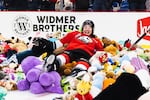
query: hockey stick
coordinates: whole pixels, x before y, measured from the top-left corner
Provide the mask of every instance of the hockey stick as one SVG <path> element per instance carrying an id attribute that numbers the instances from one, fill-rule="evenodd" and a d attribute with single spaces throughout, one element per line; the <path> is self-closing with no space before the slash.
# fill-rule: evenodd
<path id="1" fill-rule="evenodd" d="M 148 32 L 150 32 L 150 29 L 148 29 L 147 32 L 146 32 L 140 37 L 130 46 L 129 50 L 131 50 L 131 48 L 135 46 L 143 37 L 147 35 Z"/>

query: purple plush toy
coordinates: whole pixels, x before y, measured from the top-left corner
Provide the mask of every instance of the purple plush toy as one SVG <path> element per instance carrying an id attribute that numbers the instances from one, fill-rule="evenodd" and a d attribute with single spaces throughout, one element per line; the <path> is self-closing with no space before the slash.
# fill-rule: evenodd
<path id="1" fill-rule="evenodd" d="M 41 60 L 34 56 L 28 56 L 28 57 L 24 59 L 21 63 L 22 68 L 25 74 L 27 74 L 28 71 L 33 68 L 37 65 L 43 64 L 42 63 L 42 61 L 39 61 Z"/>
<path id="2" fill-rule="evenodd" d="M 33 56 L 31 60 L 30 56 L 29 58 L 24 59 L 29 62 L 26 62 L 26 64 L 24 60 L 24 65 L 25 66 L 27 66 L 27 70 L 25 67 L 23 69 L 23 72 L 25 69 L 26 73 L 26 79 L 19 81 L 17 85 L 18 89 L 19 90 L 23 91 L 24 90 L 30 90 L 32 93 L 37 94 L 48 92 L 51 93 L 57 93 L 62 94 L 64 93 L 62 88 L 61 87 L 61 83 L 60 85 L 61 78 L 58 72 L 54 71 L 50 72 L 44 72 L 42 69 L 42 64 L 40 60 L 39 61 L 37 60 L 36 64 L 32 64 L 32 65 L 36 65 L 35 66 L 31 66 L 31 62 L 32 63 L 36 63 L 31 61 L 33 60 L 32 59 L 36 60 L 35 59 Z M 38 64 L 37 62 L 39 62 L 39 66 Z"/>

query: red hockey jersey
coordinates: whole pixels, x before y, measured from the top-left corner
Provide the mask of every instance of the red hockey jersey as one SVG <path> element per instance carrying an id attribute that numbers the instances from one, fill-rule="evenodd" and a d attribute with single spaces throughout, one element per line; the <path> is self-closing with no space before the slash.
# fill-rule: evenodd
<path id="1" fill-rule="evenodd" d="M 78 31 L 74 31 L 74 32 L 69 33 L 60 40 L 63 44 L 64 44 L 68 43 L 68 47 L 67 45 L 66 50 L 68 50 L 81 49 L 85 51 L 92 56 L 95 52 L 96 51 L 101 51 L 103 50 L 103 46 L 101 42 L 98 38 L 93 38 L 89 36 Z"/>

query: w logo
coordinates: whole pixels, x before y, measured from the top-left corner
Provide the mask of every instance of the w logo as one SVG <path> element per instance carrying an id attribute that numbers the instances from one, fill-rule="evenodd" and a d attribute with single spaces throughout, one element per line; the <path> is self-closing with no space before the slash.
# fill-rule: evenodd
<path id="1" fill-rule="evenodd" d="M 19 30 L 22 31 L 23 29 L 23 31 L 27 30 L 27 24 L 29 23 L 20 22 L 18 24 L 17 22 Z"/>
<path id="2" fill-rule="evenodd" d="M 13 26 L 13 29 L 16 34 L 20 36 L 24 36 L 23 37 L 28 35 L 30 33 L 31 29 L 31 23 L 30 19 L 26 16 L 19 16 L 15 18 Z"/>

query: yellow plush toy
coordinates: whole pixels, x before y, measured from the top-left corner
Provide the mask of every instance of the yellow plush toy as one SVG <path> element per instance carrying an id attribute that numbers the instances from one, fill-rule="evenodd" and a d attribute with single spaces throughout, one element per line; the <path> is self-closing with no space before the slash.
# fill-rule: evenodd
<path id="1" fill-rule="evenodd" d="M 104 51 L 108 52 L 114 56 L 117 54 L 118 49 L 113 45 L 110 45 L 106 47 L 105 46 Z"/>
<path id="2" fill-rule="evenodd" d="M 89 91 L 91 90 L 91 83 L 87 81 L 81 80 L 77 85 L 77 95 L 76 93 L 75 98 L 77 98 L 79 100 L 93 100 L 93 98 Z"/>
<path id="3" fill-rule="evenodd" d="M 104 51 L 108 52 L 114 56 L 117 55 L 118 51 L 121 50 L 121 47 L 116 41 L 112 40 L 108 39 L 110 38 L 104 37 L 103 36 L 102 40 L 104 48 Z"/>

